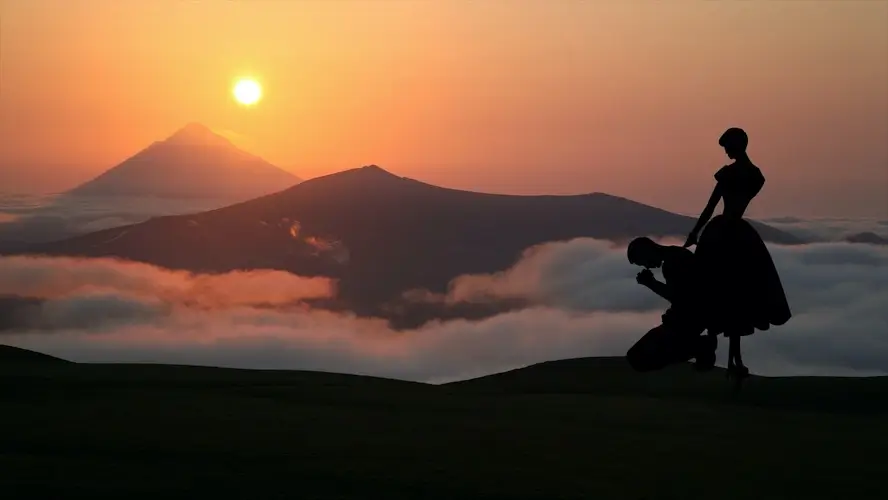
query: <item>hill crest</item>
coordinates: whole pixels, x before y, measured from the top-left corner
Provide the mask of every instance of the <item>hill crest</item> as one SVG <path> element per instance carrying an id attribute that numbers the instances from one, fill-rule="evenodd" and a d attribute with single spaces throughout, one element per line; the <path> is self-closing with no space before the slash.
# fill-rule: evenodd
<path id="1" fill-rule="evenodd" d="M 0 345 L 0 364 L 4 365 L 15 364 L 67 364 L 72 362 L 67 360 L 39 352 L 17 347 L 6 345 Z"/>

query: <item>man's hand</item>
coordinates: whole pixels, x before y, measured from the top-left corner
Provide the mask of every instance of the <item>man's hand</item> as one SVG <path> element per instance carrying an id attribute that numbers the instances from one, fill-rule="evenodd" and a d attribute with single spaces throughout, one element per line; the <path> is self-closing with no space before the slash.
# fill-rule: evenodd
<path id="1" fill-rule="evenodd" d="M 688 237 L 686 241 L 683 246 L 684 248 L 688 248 L 689 247 L 697 244 L 697 234 L 693 232 L 688 236 Z"/>
<path id="2" fill-rule="evenodd" d="M 650 269 L 645 269 L 637 274 L 636 279 L 637 283 L 647 286 L 656 281 L 656 279 Z"/>

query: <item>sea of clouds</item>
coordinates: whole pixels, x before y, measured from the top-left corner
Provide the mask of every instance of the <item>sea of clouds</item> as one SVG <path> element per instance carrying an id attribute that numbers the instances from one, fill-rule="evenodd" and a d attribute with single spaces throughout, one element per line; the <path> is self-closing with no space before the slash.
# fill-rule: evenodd
<path id="1" fill-rule="evenodd" d="M 43 299 L 29 310 L 24 326 L 0 332 L 0 342 L 79 361 L 172 363 L 267 369 L 301 369 L 363 374 L 430 382 L 443 382 L 493 373 L 543 361 L 586 356 L 621 356 L 646 331 L 658 324 L 666 303 L 633 280 L 638 269 L 626 262 L 624 247 L 591 238 L 545 244 L 528 250 L 514 267 L 500 274 L 457 277 L 446 296 L 412 293 L 409 300 L 437 300 L 451 303 L 520 297 L 533 305 L 484 319 L 434 322 L 413 330 L 392 330 L 385 321 L 309 308 L 301 301 L 336 295 L 336 283 L 321 278 L 304 278 L 277 271 L 251 271 L 209 276 L 167 270 L 143 264 L 104 259 L 87 260 L 58 258 L 0 257 L 0 295 L 20 295 Z M 888 246 L 828 242 L 794 246 L 770 246 L 794 314 L 788 324 L 744 338 L 744 359 L 756 374 L 768 375 L 870 375 L 888 372 Z M 720 364 L 724 362 L 726 341 L 720 340 Z"/>
<path id="2" fill-rule="evenodd" d="M 431 323 L 411 331 L 392 330 L 385 321 L 309 308 L 302 300 L 336 296 L 336 283 L 323 279 L 310 279 L 275 271 L 241 272 L 218 276 L 201 276 L 122 261 L 0 257 L 0 294 L 38 298 L 15 329 L 0 331 L 0 342 L 86 362 L 162 362 L 249 368 L 324 370 L 436 382 L 468 378 L 548 360 L 584 356 L 618 356 L 658 322 L 666 303 L 633 281 L 637 269 L 625 262 L 625 248 L 603 241 L 581 239 L 533 247 L 513 268 L 501 274 L 457 277 L 446 297 L 414 291 L 406 300 L 432 300 L 450 303 L 520 298 L 533 306 L 480 320 L 458 320 Z M 839 242 L 846 236 L 869 231 L 888 238 L 888 221 L 875 219 L 806 219 L 783 217 L 763 221 L 816 243 L 790 247 L 770 246 L 795 316 L 785 325 L 743 340 L 745 358 L 756 373 L 767 375 L 863 375 L 888 373 L 888 247 Z M 198 212 L 226 205 L 224 200 L 119 199 L 72 197 L 0 196 L 0 241 L 39 241 L 138 222 L 156 216 Z"/>
<path id="3" fill-rule="evenodd" d="M 152 217 L 193 213 L 219 208 L 229 204 L 231 200 L 136 197 L 108 197 L 72 196 L 63 194 L 41 195 L 0 194 L 0 245 L 11 242 L 30 243 L 49 241 L 109 228 L 142 222 Z"/>
<path id="4" fill-rule="evenodd" d="M 836 241 L 844 241 L 846 237 L 857 235 L 863 233 L 872 233 L 884 239 L 888 239 L 888 219 L 870 218 L 850 218 L 832 217 L 810 218 L 788 217 L 776 217 L 778 218 L 762 219 L 761 222 L 795 235 L 804 241 L 813 242 Z"/>

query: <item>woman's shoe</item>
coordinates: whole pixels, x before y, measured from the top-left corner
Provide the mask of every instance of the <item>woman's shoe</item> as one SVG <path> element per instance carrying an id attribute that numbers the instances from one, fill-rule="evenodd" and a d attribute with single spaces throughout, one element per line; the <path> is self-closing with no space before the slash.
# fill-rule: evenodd
<path id="1" fill-rule="evenodd" d="M 734 383 L 734 392 L 737 393 L 740 391 L 742 383 L 744 379 L 749 377 L 749 370 L 746 366 L 742 365 L 732 365 L 728 367 L 726 376 L 729 380 L 733 379 Z"/>

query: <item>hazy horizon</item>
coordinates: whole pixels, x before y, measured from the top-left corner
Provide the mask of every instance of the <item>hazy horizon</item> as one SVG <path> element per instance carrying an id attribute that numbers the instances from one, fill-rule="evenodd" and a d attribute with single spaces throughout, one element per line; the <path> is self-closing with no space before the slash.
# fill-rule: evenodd
<path id="1" fill-rule="evenodd" d="M 714 171 L 728 161 L 715 141 L 726 127 L 740 125 L 750 133 L 750 154 L 767 176 L 768 184 L 749 210 L 753 217 L 793 215 L 888 218 L 888 14 L 887 2 L 689 2 L 669 5 L 649 2 L 358 2 L 234 2 L 5 0 L 0 8 L 2 27 L 0 101 L 0 182 L 8 192 L 49 192 L 65 190 L 100 173 L 187 123 L 200 122 L 223 132 L 241 147 L 305 179 L 373 163 L 401 175 L 448 187 L 512 194 L 606 192 L 681 213 L 699 212 L 708 197 Z M 263 100 L 253 107 L 238 106 L 231 98 L 231 85 L 240 76 L 253 76 L 264 88 Z"/>

